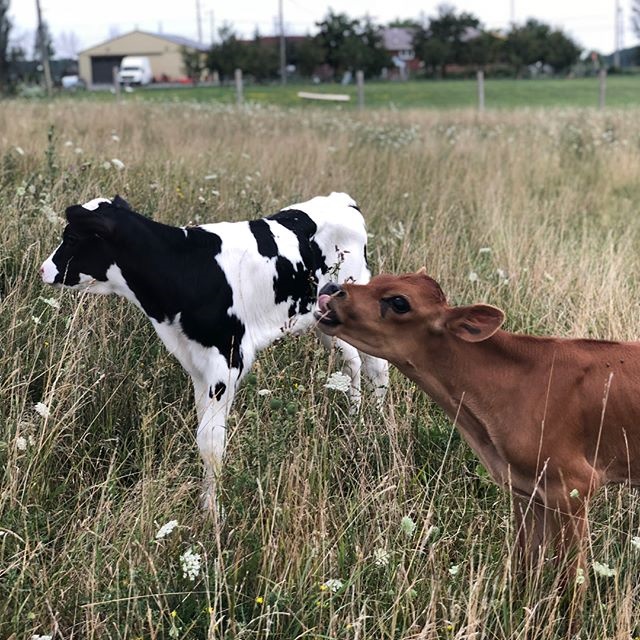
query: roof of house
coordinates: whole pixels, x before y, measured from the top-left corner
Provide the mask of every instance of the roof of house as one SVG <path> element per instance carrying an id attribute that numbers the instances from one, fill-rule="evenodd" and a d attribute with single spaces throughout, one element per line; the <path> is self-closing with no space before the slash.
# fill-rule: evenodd
<path id="1" fill-rule="evenodd" d="M 399 27 L 391 27 L 382 29 L 382 37 L 385 50 L 394 51 L 409 50 L 413 48 L 413 42 L 414 30 L 409 28 Z"/>
<path id="2" fill-rule="evenodd" d="M 178 35 L 162 33 L 156 33 L 145 31 L 139 29 L 135 29 L 126 33 L 115 36 L 99 43 L 86 48 L 78 53 L 81 54 L 114 41 L 136 33 L 150 36 L 192 49 L 203 51 L 207 51 L 209 47 L 196 41 L 186 37 Z"/>

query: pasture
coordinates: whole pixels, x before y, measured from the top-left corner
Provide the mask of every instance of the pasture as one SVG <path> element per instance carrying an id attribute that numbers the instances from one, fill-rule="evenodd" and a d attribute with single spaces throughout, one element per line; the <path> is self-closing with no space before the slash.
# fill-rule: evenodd
<path id="1" fill-rule="evenodd" d="M 199 509 L 201 465 L 195 440 L 196 418 L 188 376 L 164 348 L 144 316 L 125 300 L 77 295 L 44 287 L 37 267 L 59 241 L 65 206 L 119 193 L 138 210 L 161 221 L 178 224 L 252 218 L 333 190 L 349 192 L 360 204 L 370 231 L 369 255 L 374 272 L 416 270 L 424 264 L 455 304 L 484 301 L 505 309 L 509 331 L 637 340 L 640 260 L 640 140 L 636 110 L 417 111 L 345 111 L 254 106 L 240 110 L 220 104 L 59 101 L 52 103 L 5 102 L 1 105 L 0 238 L 0 637 L 110 638 L 539 639 L 566 638 L 567 596 L 556 590 L 558 574 L 552 563 L 525 579 L 513 566 L 514 538 L 508 495 L 493 484 L 448 419 L 406 380 L 393 371 L 387 405 L 381 414 L 367 395 L 360 415 L 349 416 L 345 395 L 324 385 L 340 365 L 325 353 L 313 335 L 284 341 L 264 351 L 239 393 L 232 411 L 221 497 L 227 515 L 224 523 L 204 519 Z M 640 635 L 640 502 L 637 493 L 616 487 L 601 492 L 590 511 L 589 576 L 580 637 L 626 640 Z M 162 526 L 174 520 L 178 526 L 158 539 Z"/>
<path id="2" fill-rule="evenodd" d="M 599 80 L 596 76 L 570 79 L 546 78 L 532 80 L 488 78 L 485 82 L 486 107 L 508 109 L 527 107 L 594 107 L 598 105 Z M 365 103 L 368 108 L 405 109 L 474 108 L 477 104 L 477 84 L 475 79 L 440 80 L 397 82 L 367 81 L 365 88 Z M 334 110 L 353 110 L 357 108 L 357 96 L 355 84 L 344 86 L 332 83 L 314 85 L 291 82 L 285 86 L 277 84 L 247 84 L 244 89 L 245 101 L 255 104 L 288 107 L 295 106 L 311 110 L 321 107 Z M 123 101 L 179 102 L 184 101 L 231 105 L 236 103 L 235 86 L 231 85 L 217 87 L 208 86 L 171 88 L 153 86 L 123 94 Z M 607 79 L 606 104 L 612 107 L 633 107 L 639 104 L 640 76 L 611 75 Z M 302 100 L 296 95 L 300 91 L 327 93 L 343 93 L 350 96 L 350 102 L 337 104 Z M 78 93 L 77 99 L 86 100 L 113 101 L 113 96 L 107 92 Z"/>

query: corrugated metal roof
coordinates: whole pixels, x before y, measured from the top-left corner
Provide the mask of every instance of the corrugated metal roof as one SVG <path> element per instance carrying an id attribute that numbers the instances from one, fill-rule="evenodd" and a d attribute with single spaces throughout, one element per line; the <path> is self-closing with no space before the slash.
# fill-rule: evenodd
<path id="1" fill-rule="evenodd" d="M 79 55 L 90 51 L 99 47 L 102 47 L 109 43 L 113 42 L 133 34 L 142 34 L 170 42 L 177 45 L 205 52 L 208 51 L 209 47 L 189 38 L 177 35 L 161 33 L 155 33 L 136 29 L 128 32 L 108 39 L 95 45 L 93 45 L 79 52 Z"/>

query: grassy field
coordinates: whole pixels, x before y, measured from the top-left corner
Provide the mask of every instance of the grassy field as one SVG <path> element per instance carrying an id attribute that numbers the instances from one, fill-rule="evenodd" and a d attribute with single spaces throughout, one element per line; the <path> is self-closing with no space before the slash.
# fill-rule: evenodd
<path id="1" fill-rule="evenodd" d="M 238 396 L 232 415 L 221 497 L 227 515 L 223 524 L 204 518 L 198 507 L 201 469 L 195 439 L 196 419 L 188 377 L 168 354 L 141 313 L 123 300 L 76 295 L 43 287 L 37 267 L 59 240 L 65 206 L 120 192 L 140 211 L 169 223 L 246 219 L 330 190 L 346 190 L 359 201 L 371 231 L 370 255 L 375 271 L 415 270 L 424 264 L 455 303 L 485 301 L 506 309 L 510 331 L 635 340 L 639 334 L 640 148 L 637 110 L 555 110 L 497 111 L 377 110 L 364 113 L 253 107 L 241 109 L 207 103 L 153 104 L 60 101 L 53 103 L 6 102 L 1 105 L 0 238 L 0 637 L 19 640 L 36 634 L 68 639 L 263 638 L 384 639 L 552 639 L 566 637 L 566 604 L 553 563 L 526 579 L 513 566 L 513 528 L 508 497 L 494 485 L 447 419 L 413 385 L 393 372 L 388 404 L 380 414 L 369 400 L 358 416 L 350 417 L 344 396 L 323 386 L 337 365 L 310 336 L 287 340 L 265 351 Z M 616 569 L 613 578 L 590 573 L 580 638 L 627 640 L 640 635 L 640 557 L 631 540 L 640 530 L 638 494 L 615 486 L 600 494 L 591 510 L 589 559 Z M 183 572 L 181 557 L 191 550 L 202 562 L 193 580 Z M 175 519 L 178 526 L 165 538 L 155 539 L 160 527 Z"/>
<path id="2" fill-rule="evenodd" d="M 520 80 L 508 79 L 490 79 L 485 81 L 486 108 L 555 107 L 596 107 L 598 103 L 598 78 Z M 371 82 L 366 84 L 365 95 L 366 106 L 373 108 L 458 108 L 475 107 L 477 103 L 477 86 L 475 80 L 447 80 L 443 81 Z M 344 87 L 338 84 L 306 85 L 290 84 L 284 87 L 277 85 L 247 85 L 244 90 L 245 98 L 249 103 L 285 106 L 304 106 L 313 110 L 319 105 L 327 109 L 338 110 L 351 110 L 357 107 L 356 87 L 352 85 Z M 189 87 L 168 89 L 151 87 L 146 89 L 136 89 L 133 94 L 124 95 L 126 101 L 193 101 L 210 103 L 235 104 L 236 96 L 234 87 Z M 640 106 L 640 76 L 610 76 L 607 80 L 607 105 L 614 107 Z M 304 102 L 297 96 L 298 90 L 325 93 L 346 93 L 352 98 L 349 103 L 318 103 Z M 109 100 L 113 99 L 107 92 L 82 94 L 85 99 Z"/>

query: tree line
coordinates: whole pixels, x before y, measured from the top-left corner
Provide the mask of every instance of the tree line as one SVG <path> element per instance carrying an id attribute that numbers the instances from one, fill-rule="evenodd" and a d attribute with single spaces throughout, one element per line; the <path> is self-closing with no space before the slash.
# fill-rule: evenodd
<path id="1" fill-rule="evenodd" d="M 440 77 L 483 69 L 489 73 L 520 76 L 533 64 L 555 74 L 565 74 L 579 59 L 583 49 L 569 35 L 542 22 L 530 18 L 523 24 L 513 25 L 504 33 L 487 30 L 477 16 L 468 12 L 457 12 L 452 6 L 440 5 L 436 15 L 421 21 L 411 19 L 394 21 L 388 25 L 377 25 L 368 18 L 358 19 L 330 10 L 323 20 L 316 23 L 318 31 L 315 35 L 286 39 L 286 64 L 299 75 L 306 77 L 317 76 L 322 79 L 340 79 L 344 73 L 362 70 L 367 78 L 379 77 L 385 69 L 393 68 L 392 54 L 386 49 L 383 40 L 385 26 L 406 28 L 412 35 L 412 48 L 421 65 L 417 74 L 426 77 Z M 219 73 L 223 79 L 231 77 L 238 67 L 258 81 L 278 79 L 280 72 L 278 43 L 276 37 L 264 38 L 257 32 L 251 41 L 241 40 L 229 24 L 220 29 L 218 41 L 211 47 L 205 60 L 201 60 L 200 66 Z"/>

